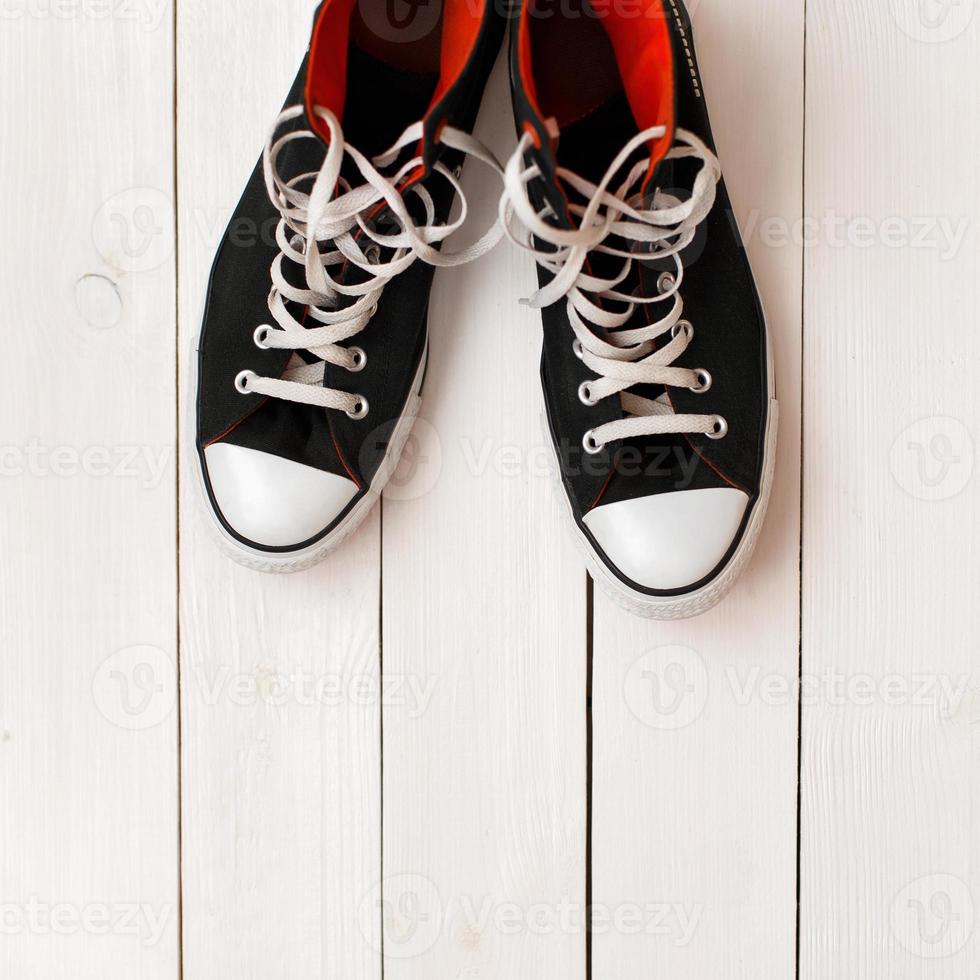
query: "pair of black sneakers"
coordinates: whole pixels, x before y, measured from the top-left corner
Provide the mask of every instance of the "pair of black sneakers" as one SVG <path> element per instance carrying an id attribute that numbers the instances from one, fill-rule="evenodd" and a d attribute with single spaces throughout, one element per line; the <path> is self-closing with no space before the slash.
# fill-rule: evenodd
<path id="1" fill-rule="evenodd" d="M 400 20 L 386 0 L 324 0 L 317 12 L 309 51 L 213 263 L 198 349 L 196 444 L 209 517 L 230 556 L 260 571 L 293 571 L 320 561 L 361 523 L 393 472 L 418 412 L 427 358 L 428 299 L 434 268 L 472 261 L 504 235 L 536 258 L 540 287 L 529 302 L 542 309 L 544 336 L 541 370 L 546 419 L 567 511 L 593 577 L 627 608 L 649 617 L 678 618 L 707 610 L 727 592 L 752 551 L 766 508 L 773 468 L 776 414 L 764 317 L 715 156 L 689 21 L 681 0 L 522 0 L 511 35 L 511 78 L 519 145 L 505 169 L 469 133 L 503 35 L 507 16 L 489 0 L 437 0 Z M 458 173 L 467 154 L 503 172 L 499 223 L 467 251 L 452 254 L 441 245 L 467 218 Z M 239 232 L 244 225 L 257 232 L 243 248 Z"/>

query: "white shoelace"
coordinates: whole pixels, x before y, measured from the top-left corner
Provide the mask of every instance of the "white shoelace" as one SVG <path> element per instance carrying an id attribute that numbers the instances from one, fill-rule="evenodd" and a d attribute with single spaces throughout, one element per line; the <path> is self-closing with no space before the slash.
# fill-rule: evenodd
<path id="1" fill-rule="evenodd" d="M 649 167 L 649 159 L 638 161 L 621 184 L 611 192 L 609 187 L 626 162 L 644 143 L 665 136 L 664 126 L 642 131 L 623 148 L 597 186 L 564 168 L 557 168 L 558 178 L 588 203 L 568 205 L 579 227 L 565 230 L 548 223 L 550 207 L 538 212 L 530 199 L 528 184 L 541 174 L 537 165 L 527 166 L 524 159 L 532 138 L 525 133 L 505 170 L 505 191 L 500 210 L 501 223 L 509 238 L 555 276 L 524 302 L 541 309 L 567 296 L 567 312 L 575 334 L 574 351 L 599 378 L 582 384 L 578 398 L 589 406 L 618 393 L 626 416 L 586 432 L 582 441 L 587 452 L 596 453 L 608 442 L 647 435 L 701 433 L 720 439 L 728 432 L 727 420 L 717 415 L 677 415 L 665 394 L 653 401 L 628 391 L 633 385 L 646 384 L 683 387 L 705 393 L 713 383 L 708 371 L 674 366 L 693 338 L 693 326 L 684 319 L 680 290 L 684 273 L 680 252 L 693 240 L 697 227 L 712 209 L 721 169 L 716 157 L 698 136 L 679 128 L 667 159 L 694 158 L 702 164 L 686 202 L 658 191 L 650 208 L 645 206 L 641 189 Z M 659 274 L 655 297 L 622 292 L 617 288 L 630 276 L 634 262 L 673 257 L 675 272 Z M 623 329 L 638 306 L 673 301 L 670 309 L 661 319 L 638 328 Z M 591 251 L 624 259 L 614 278 L 597 277 L 586 266 Z M 515 215 L 529 234 L 521 239 L 511 226 Z M 670 340 L 658 349 L 655 341 L 669 332 Z M 603 300 L 614 301 L 617 309 L 604 309 Z M 546 250 L 535 247 L 535 239 L 553 247 Z M 601 338 L 590 325 L 600 328 Z"/>
<path id="2" fill-rule="evenodd" d="M 359 373 L 368 361 L 362 348 L 343 346 L 369 324 L 386 284 L 420 258 L 433 266 L 456 266 L 471 261 L 493 248 L 503 235 L 497 222 L 474 244 L 461 252 L 445 253 L 435 247 L 463 225 L 468 209 L 457 175 L 439 162 L 432 169 L 451 184 L 463 204 L 457 220 L 437 225 L 433 198 L 422 184 L 412 182 L 405 193 L 418 196 L 426 215 L 424 224 L 415 225 L 398 184 L 423 163 L 421 157 L 412 158 L 387 178 L 379 170 L 394 164 L 404 146 L 421 141 L 424 126 L 420 121 L 407 128 L 390 150 L 370 160 L 344 140 L 338 119 L 325 108 L 315 109 L 329 129 L 330 138 L 321 170 L 284 179 L 278 172 L 279 155 L 293 140 L 318 138 L 308 129 L 295 130 L 276 137 L 281 127 L 303 115 L 303 106 L 286 108 L 276 121 L 264 151 L 264 172 L 269 197 L 282 215 L 275 234 L 280 251 L 271 267 L 272 287 L 268 305 L 276 325 L 262 324 L 253 335 L 258 347 L 309 352 L 320 360 L 309 365 L 295 353 L 280 378 L 262 377 L 252 371 L 242 371 L 234 382 L 239 391 L 343 411 L 353 418 L 363 418 L 370 411 L 366 397 L 323 386 L 326 363 Z M 448 147 L 473 155 L 500 173 L 500 164 L 477 139 L 450 126 L 443 126 L 438 140 Z M 381 234 L 370 225 L 369 216 L 384 207 L 402 226 L 395 234 Z M 332 276 L 330 270 L 348 263 L 367 273 L 363 282 L 344 284 Z M 354 188 L 340 175 L 345 153 L 353 161 L 366 183 Z M 282 269 L 287 258 L 305 269 L 306 288 L 289 283 Z M 306 319 L 318 325 L 307 327 L 295 318 L 287 303 L 306 307 Z M 313 181 L 309 194 L 300 189 Z M 381 262 L 382 249 L 391 257 Z"/>

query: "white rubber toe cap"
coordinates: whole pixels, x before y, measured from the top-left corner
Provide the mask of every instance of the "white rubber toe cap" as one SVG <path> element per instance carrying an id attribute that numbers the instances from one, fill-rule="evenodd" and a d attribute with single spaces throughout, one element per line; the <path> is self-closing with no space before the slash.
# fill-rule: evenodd
<path id="1" fill-rule="evenodd" d="M 212 492 L 215 502 L 226 522 L 240 536 L 260 546 L 283 548 L 301 544 L 318 535 L 336 519 L 358 492 L 357 486 L 349 479 L 270 454 L 225 443 L 217 443 L 205 448 L 205 459 Z"/>
<path id="2" fill-rule="evenodd" d="M 731 546 L 742 522 L 749 500 L 744 492 L 731 488 L 710 488 L 675 492 L 633 499 L 597 507 L 584 517 L 584 522 L 609 560 L 628 578 L 643 588 L 658 590 L 681 589 L 699 582 L 717 567 Z"/>

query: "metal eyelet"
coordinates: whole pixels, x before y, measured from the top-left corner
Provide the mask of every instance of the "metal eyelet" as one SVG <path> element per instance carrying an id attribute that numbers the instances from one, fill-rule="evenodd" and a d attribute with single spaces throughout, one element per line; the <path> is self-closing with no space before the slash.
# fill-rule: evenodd
<path id="1" fill-rule="evenodd" d="M 237 375 L 234 382 L 236 390 L 241 394 L 247 394 L 251 392 L 248 385 L 251 380 L 257 377 L 256 372 L 249 370 L 244 370 Z"/>
<path id="2" fill-rule="evenodd" d="M 352 356 L 352 365 L 346 369 L 352 373 L 358 373 L 364 370 L 367 365 L 368 359 L 366 352 L 360 347 L 354 347 L 349 349 Z"/>
<path id="3" fill-rule="evenodd" d="M 254 331 L 253 338 L 255 345 L 261 349 L 269 349 L 266 342 L 271 331 L 271 328 L 267 325 L 261 325 Z"/>
<path id="4" fill-rule="evenodd" d="M 460 179 L 462 172 L 462 164 L 454 168 L 452 172 L 453 175 L 456 180 Z"/>
<path id="5" fill-rule="evenodd" d="M 658 292 L 662 294 L 667 292 L 676 285 L 676 278 L 672 273 L 665 271 L 660 274 L 657 283 Z"/>
<path id="6" fill-rule="evenodd" d="M 707 437 L 716 440 L 724 439 L 728 435 L 729 428 L 727 420 L 721 416 L 717 416 L 715 420 L 713 431 L 706 433 Z"/>
<path id="7" fill-rule="evenodd" d="M 604 447 L 594 438 L 594 430 L 589 430 L 584 434 L 582 442 L 585 452 L 591 455 L 596 455 L 600 453 Z"/>
<path id="8" fill-rule="evenodd" d="M 572 350 L 574 354 L 578 359 L 583 360 L 584 358 L 584 349 L 581 341 L 577 337 L 572 344 Z"/>
<path id="9" fill-rule="evenodd" d="M 369 263 L 373 265 L 379 263 L 381 255 L 381 248 L 375 243 L 368 247 L 365 251 L 365 255 Z"/>
<path id="10" fill-rule="evenodd" d="M 581 384 L 578 390 L 578 397 L 582 404 L 591 407 L 597 404 L 597 399 L 593 398 L 591 391 L 591 383 L 587 381 Z"/>
<path id="11" fill-rule="evenodd" d="M 369 404 L 366 398 L 359 396 L 354 410 L 346 412 L 347 416 L 353 420 L 360 420 L 366 417 L 369 412 Z"/>
<path id="12" fill-rule="evenodd" d="M 689 343 L 694 339 L 694 328 L 690 321 L 682 320 L 673 326 L 671 330 L 672 339 L 675 339 L 680 333 L 684 333 Z"/>
<path id="13" fill-rule="evenodd" d="M 712 387 L 713 381 L 712 375 L 705 369 L 699 368 L 694 370 L 699 380 L 698 385 L 694 386 L 689 389 L 692 393 L 698 394 L 702 394 L 706 392 Z"/>

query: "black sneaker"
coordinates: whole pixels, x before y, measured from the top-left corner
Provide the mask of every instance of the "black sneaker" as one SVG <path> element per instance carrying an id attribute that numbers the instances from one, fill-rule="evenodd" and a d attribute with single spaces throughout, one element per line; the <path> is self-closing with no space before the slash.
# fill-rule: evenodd
<path id="1" fill-rule="evenodd" d="M 570 515 L 593 577 L 626 609 L 655 618 L 681 618 L 705 612 L 724 596 L 751 555 L 767 507 L 774 460 L 777 413 L 764 315 L 717 161 L 687 14 L 680 0 L 644 0 L 626 10 L 608 3 L 594 9 L 585 0 L 524 0 L 511 51 L 512 86 L 521 143 L 506 171 L 505 214 L 509 235 L 534 253 L 539 265 L 539 289 L 529 302 L 542 309 L 544 336 L 541 371 L 547 418 Z M 513 226 L 527 228 L 532 240 L 523 242 Z"/>
<path id="2" fill-rule="evenodd" d="M 244 564 L 267 571 L 291 571 L 313 565 L 350 534 L 365 517 L 394 470 L 419 408 L 427 355 L 427 309 L 434 266 L 465 262 L 493 245 L 494 230 L 463 254 L 447 255 L 438 246 L 462 221 L 449 221 L 464 152 L 494 162 L 466 131 L 473 125 L 485 82 L 502 39 L 503 21 L 489 2 L 412 8 L 418 16 L 397 20 L 385 0 L 324 0 L 317 13 L 309 52 L 220 246 L 212 271 L 198 347 L 196 442 L 208 509 L 226 552 Z"/>

